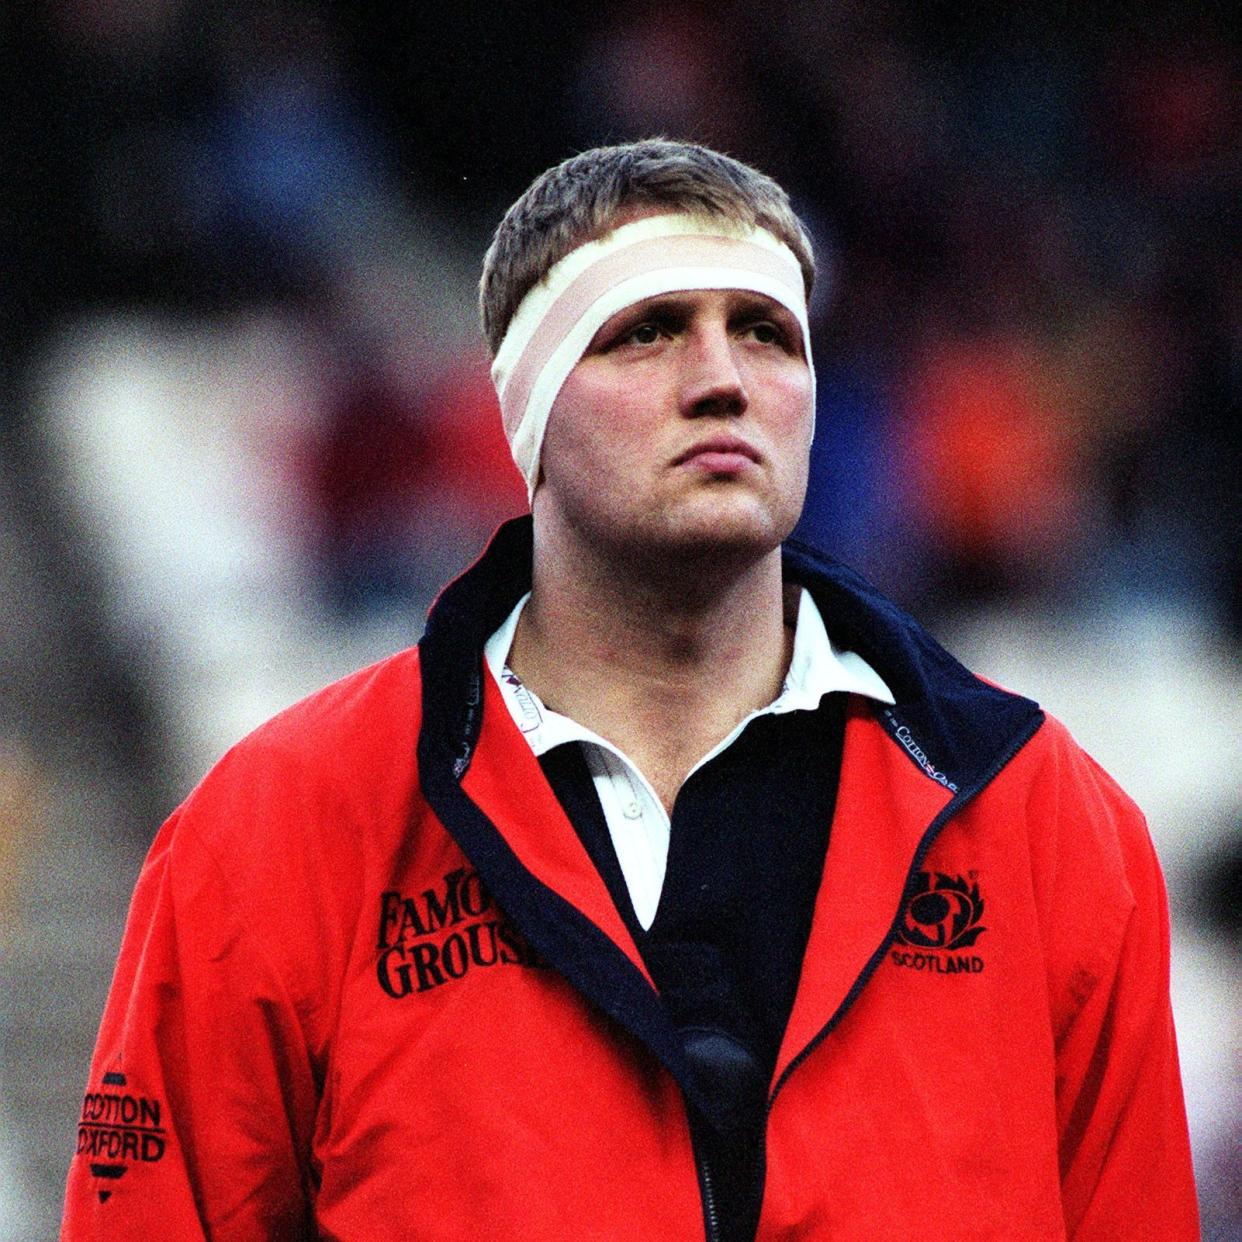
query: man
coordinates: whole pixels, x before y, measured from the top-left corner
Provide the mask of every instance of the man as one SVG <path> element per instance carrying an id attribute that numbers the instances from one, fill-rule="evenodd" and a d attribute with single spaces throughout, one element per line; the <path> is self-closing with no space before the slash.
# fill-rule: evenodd
<path id="1" fill-rule="evenodd" d="M 507 434 L 531 493 L 532 517 L 503 527 L 478 563 L 440 596 L 420 644 L 291 708 L 231 751 L 161 830 L 139 883 L 88 1086 L 66 1206 L 65 1238 L 740 1239 L 1191 1239 L 1198 1230 L 1167 986 L 1168 926 L 1160 873 L 1137 808 L 1037 705 L 977 680 L 854 574 L 787 539 L 802 505 L 815 402 L 806 307 L 812 250 L 782 190 L 756 171 L 700 147 L 656 141 L 586 152 L 541 176 L 503 220 L 485 263 L 481 302 Z"/>

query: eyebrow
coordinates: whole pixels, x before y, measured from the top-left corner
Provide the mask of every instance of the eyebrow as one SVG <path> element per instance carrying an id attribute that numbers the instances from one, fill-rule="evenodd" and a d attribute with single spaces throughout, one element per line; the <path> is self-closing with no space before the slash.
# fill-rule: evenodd
<path id="1" fill-rule="evenodd" d="M 602 325 L 590 342 L 588 349 L 596 346 L 614 331 L 630 324 L 639 324 L 649 317 L 689 318 L 696 308 L 696 302 L 690 295 L 692 290 L 657 294 L 619 310 Z M 797 319 L 789 310 L 776 300 L 756 291 L 748 290 L 732 290 L 736 297 L 728 309 L 728 317 L 747 316 L 767 316 L 795 323 Z"/>
<path id="2" fill-rule="evenodd" d="M 623 321 L 631 317 L 637 320 L 653 314 L 680 315 L 687 316 L 693 312 L 694 303 L 685 293 L 669 292 L 656 295 L 623 308 L 610 318 L 602 327 L 607 328 L 609 324 Z"/>

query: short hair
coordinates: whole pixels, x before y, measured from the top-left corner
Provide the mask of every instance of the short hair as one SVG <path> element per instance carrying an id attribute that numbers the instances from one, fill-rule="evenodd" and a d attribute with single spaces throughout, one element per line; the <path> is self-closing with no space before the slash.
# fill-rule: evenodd
<path id="1" fill-rule="evenodd" d="M 483 333 L 494 356 L 511 319 L 527 292 L 564 256 L 586 242 L 607 233 L 624 210 L 632 206 L 663 206 L 672 211 L 726 220 L 747 227 L 764 227 L 789 246 L 801 265 L 808 300 L 816 271 L 811 239 L 792 208 L 787 194 L 772 178 L 731 157 L 697 144 L 658 138 L 587 150 L 542 173 L 505 214 L 485 255 L 480 286 L 480 311 Z"/>

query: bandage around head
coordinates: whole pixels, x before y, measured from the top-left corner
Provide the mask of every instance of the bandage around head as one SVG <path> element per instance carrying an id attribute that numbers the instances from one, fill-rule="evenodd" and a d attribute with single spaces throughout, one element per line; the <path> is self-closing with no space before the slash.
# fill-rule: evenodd
<path id="1" fill-rule="evenodd" d="M 684 214 L 646 217 L 619 227 L 600 239 L 582 245 L 557 262 L 525 296 L 512 317 L 490 370 L 500 403 L 504 428 L 515 461 L 532 496 L 538 479 L 542 444 L 551 409 L 563 384 L 600 328 L 616 313 L 649 297 L 680 290 L 741 289 L 766 295 L 790 311 L 800 324 L 808 367 L 812 367 L 809 325 L 802 268 L 792 250 L 767 230 Z"/>

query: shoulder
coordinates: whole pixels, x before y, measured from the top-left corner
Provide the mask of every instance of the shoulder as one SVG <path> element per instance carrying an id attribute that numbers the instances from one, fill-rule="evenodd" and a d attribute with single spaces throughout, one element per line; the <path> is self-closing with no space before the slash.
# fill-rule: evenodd
<path id="1" fill-rule="evenodd" d="M 325 686 L 282 711 L 249 734 L 227 753 L 225 760 L 246 762 L 278 757 L 318 764 L 345 751 L 354 759 L 371 749 L 388 747 L 407 736 L 416 737 L 421 714 L 419 662 L 418 648 L 407 648 Z"/>
<path id="2" fill-rule="evenodd" d="M 394 752 L 403 749 L 412 753 L 421 720 L 421 685 L 418 650 L 410 647 L 328 685 L 278 713 L 234 745 L 213 768 L 201 786 L 220 783 L 224 778 L 242 776 L 249 780 L 262 779 L 264 772 L 287 775 L 298 772 L 324 786 L 339 780 L 353 786 L 381 761 L 390 762 Z"/>
<path id="3" fill-rule="evenodd" d="M 1031 823 L 1057 831 L 1058 843 L 1065 850 L 1089 849 L 1112 856 L 1124 870 L 1136 855 L 1151 854 L 1151 841 L 1142 811 L 1114 778 L 1076 741 L 1064 723 L 1047 713 L 1041 726 L 1012 763 L 1010 778 L 1018 783 L 1029 806 Z"/>
<path id="4" fill-rule="evenodd" d="M 420 718 L 420 687 L 418 650 L 409 648 L 327 686 L 276 715 L 228 750 L 178 808 L 173 849 L 182 854 L 207 855 L 244 890 L 255 876 L 270 874 L 300 855 L 315 855 L 331 868 L 342 853 L 355 854 L 365 847 L 364 834 L 376 835 L 405 821 L 417 783 L 416 750 Z"/>

